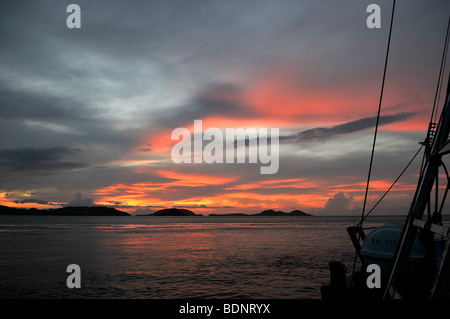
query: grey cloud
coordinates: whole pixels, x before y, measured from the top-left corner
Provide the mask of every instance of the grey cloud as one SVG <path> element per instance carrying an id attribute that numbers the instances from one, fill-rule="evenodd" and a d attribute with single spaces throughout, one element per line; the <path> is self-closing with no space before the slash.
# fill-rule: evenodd
<path id="1" fill-rule="evenodd" d="M 313 213 L 329 215 L 353 215 L 361 213 L 361 208 L 353 206 L 353 196 L 348 196 L 341 191 L 337 191 L 333 196 L 329 198 L 325 205 L 322 209 L 313 209 L 312 211 Z"/>
<path id="2" fill-rule="evenodd" d="M 52 96 L 35 93 L 19 90 L 14 90 L 4 87 L 0 89 L 0 118 L 11 120 L 18 119 L 32 119 L 37 120 L 41 119 L 50 120 L 65 118 L 65 119 L 70 118 L 75 114 L 75 110 L 80 106 L 72 106 L 68 108 L 64 106 L 68 104 L 66 100 Z"/>
<path id="3" fill-rule="evenodd" d="M 72 158 L 82 150 L 78 149 L 69 149 L 61 147 L 56 148 L 41 149 L 33 148 L 7 149 L 0 150 L 0 168 L 8 170 L 17 171 L 23 170 L 28 171 L 42 171 L 46 172 L 58 170 L 67 170 L 86 167 L 87 163 L 73 161 Z"/>
<path id="4" fill-rule="evenodd" d="M 280 141 L 284 142 L 288 141 L 303 142 L 318 140 L 325 140 L 337 135 L 347 134 L 356 132 L 371 128 L 376 125 L 376 116 L 372 117 L 367 117 L 337 125 L 330 128 L 323 128 L 319 127 L 303 131 L 293 135 L 285 136 L 280 136 Z M 403 121 L 413 117 L 417 113 L 410 113 L 403 112 L 391 115 L 380 116 L 379 125 L 385 125 Z"/>
<path id="5" fill-rule="evenodd" d="M 66 206 L 77 207 L 82 207 L 87 206 L 92 207 L 90 206 L 95 206 L 95 204 L 92 199 L 88 198 L 84 198 L 81 196 L 83 195 L 78 193 L 74 195 L 77 197 L 66 205 Z"/>
<path id="6" fill-rule="evenodd" d="M 47 201 L 34 198 L 25 198 L 27 199 L 15 200 L 12 202 L 19 204 L 32 203 L 48 205 L 51 205 L 52 203 Z"/>
<path id="7" fill-rule="evenodd" d="M 11 87 L 7 84 L 0 81 L 0 145 L 28 146 L 31 139 L 37 147 L 46 147 L 55 145 L 106 144 L 114 144 L 123 147 L 131 146 L 138 138 L 140 131 L 136 129 L 124 129 L 114 128 L 112 121 L 106 117 L 104 111 L 92 107 L 80 100 L 80 96 L 61 97 L 52 93 L 42 92 L 35 92 L 28 90 Z"/>
<path id="8" fill-rule="evenodd" d="M 341 211 L 347 211 L 351 206 L 353 201 L 353 197 L 351 196 L 346 196 L 343 192 L 339 191 L 332 196 L 334 197 L 329 198 L 324 208 L 325 211 L 333 211 L 337 213 Z"/>
<path id="9" fill-rule="evenodd" d="M 241 88 L 234 84 L 228 83 L 215 83 L 202 88 L 190 101 L 158 116 L 157 125 L 169 126 L 174 128 L 186 124 L 192 124 L 195 119 L 203 119 L 212 116 L 223 116 L 239 118 L 245 118 L 254 115 L 251 109 L 246 105 L 240 101 Z"/>
<path id="10" fill-rule="evenodd" d="M 151 149 L 152 145 L 150 144 L 146 144 L 146 147 L 140 148 L 139 147 L 138 151 L 143 152 L 152 152 L 152 147 Z"/>

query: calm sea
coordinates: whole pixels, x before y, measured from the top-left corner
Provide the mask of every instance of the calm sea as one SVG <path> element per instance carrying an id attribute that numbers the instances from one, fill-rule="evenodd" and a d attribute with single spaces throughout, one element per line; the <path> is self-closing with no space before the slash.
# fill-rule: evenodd
<path id="1" fill-rule="evenodd" d="M 283 299 L 290 298 L 309 299 L 320 298 L 320 286 L 329 282 L 328 261 L 341 260 L 351 269 L 353 261 L 354 250 L 345 229 L 357 223 L 359 217 L 160 217 L 108 217 L 0 216 L 0 298 L 168 298 L 262 298 Z M 81 269 L 81 289 L 69 289 L 66 285 L 67 276 L 66 269 L 69 264 L 78 264 Z M 405 217 L 370 217 L 364 224 L 369 227 L 381 225 L 389 221 L 402 221 Z"/>

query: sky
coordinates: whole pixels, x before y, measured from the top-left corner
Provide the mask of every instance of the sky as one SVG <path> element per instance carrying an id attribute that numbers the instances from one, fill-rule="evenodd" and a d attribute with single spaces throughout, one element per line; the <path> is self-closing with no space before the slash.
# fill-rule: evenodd
<path id="1" fill-rule="evenodd" d="M 136 1 L 42 1 L 2 0 L 0 9 L 0 205 L 29 208 L 106 205 L 131 213 L 151 212 L 166 207 L 188 208 L 200 214 L 257 213 L 266 209 L 289 211 L 297 209 L 316 215 L 334 215 L 361 214 L 380 94 L 393 1 L 375 0 L 318 0 Z M 367 207 L 371 207 L 392 183 L 419 148 L 419 142 L 424 140 L 433 104 L 450 8 L 447 0 L 420 1 L 397 0 L 385 86 Z M 183 127 L 193 132 L 194 120 L 202 120 L 203 130 L 210 128 L 279 128 L 279 170 L 274 174 L 260 174 L 261 163 L 174 163 L 170 153 L 177 141 L 171 139 L 172 130 Z M 416 186 L 420 162 L 419 157 L 378 208 L 378 214 L 406 214 Z M 366 8 L 373 2 L 381 7 L 381 28 L 368 29 Z M 66 8 L 73 2 L 81 8 L 81 28 L 68 29 Z"/>

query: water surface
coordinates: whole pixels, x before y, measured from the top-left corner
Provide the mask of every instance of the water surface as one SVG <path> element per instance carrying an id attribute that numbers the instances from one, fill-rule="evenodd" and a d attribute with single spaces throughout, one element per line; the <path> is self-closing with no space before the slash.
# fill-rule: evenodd
<path id="1" fill-rule="evenodd" d="M 234 217 L 230 216 L 218 217 L 150 217 L 26 216 L 0 216 L 0 298 L 211 298 L 320 298 L 320 286 L 329 282 L 328 261 L 333 260 L 342 260 L 351 268 L 354 257 L 354 250 L 346 232 L 346 227 L 357 224 L 359 217 Z M 81 268 L 81 289 L 68 289 L 66 285 L 66 267 L 70 264 L 78 264 Z M 393 220 L 403 220 L 403 217 L 375 217 L 364 226 L 377 226 Z"/>

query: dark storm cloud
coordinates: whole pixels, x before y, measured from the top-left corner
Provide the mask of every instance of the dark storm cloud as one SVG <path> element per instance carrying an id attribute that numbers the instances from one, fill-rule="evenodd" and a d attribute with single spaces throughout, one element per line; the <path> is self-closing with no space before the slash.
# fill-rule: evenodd
<path id="1" fill-rule="evenodd" d="M 135 129 L 122 129 L 113 127 L 112 120 L 105 118 L 103 110 L 92 109 L 77 97 L 62 97 L 46 92 L 32 92 L 10 87 L 4 83 L 0 82 L 0 143 L 3 147 L 14 148 L 27 147 L 33 140 L 33 145 L 38 148 L 50 148 L 61 145 L 68 145 L 76 148 L 82 145 L 111 145 L 119 147 L 125 150 L 133 145 L 140 135 L 140 131 Z"/>
<path id="2" fill-rule="evenodd" d="M 8 89 L 4 86 L 0 88 L 0 118 L 11 120 L 23 119 L 34 119 L 36 120 L 43 119 L 47 120 L 70 119 L 77 114 L 77 106 L 69 102 L 65 99 L 59 98 L 45 94 Z"/>
<path id="3" fill-rule="evenodd" d="M 0 168 L 3 169 L 15 171 L 43 171 L 47 172 L 50 171 L 83 168 L 87 166 L 87 164 L 82 162 L 78 162 L 71 160 L 82 150 L 78 149 L 69 149 L 60 147 L 60 148 L 39 149 L 33 148 L 7 149 L 0 150 Z"/>
<path id="4" fill-rule="evenodd" d="M 47 201 L 34 198 L 25 198 L 27 199 L 17 200 L 12 201 L 17 204 L 35 203 L 38 204 L 50 205 L 53 204 Z"/>
<path id="5" fill-rule="evenodd" d="M 185 124 L 192 124 L 194 120 L 207 118 L 213 116 L 221 116 L 241 119 L 250 117 L 256 115 L 250 108 L 241 101 L 241 89 L 236 85 L 229 83 L 214 83 L 203 88 L 188 102 L 178 107 L 172 109 L 159 116 L 158 120 L 156 125 L 160 125 L 172 127 L 181 126 Z"/>
<path id="6" fill-rule="evenodd" d="M 363 118 L 334 126 L 330 128 L 323 128 L 319 127 L 303 131 L 292 135 L 280 137 L 280 141 L 286 142 L 290 141 L 301 142 L 307 142 L 317 140 L 325 140 L 337 135 L 348 134 L 372 128 L 376 125 L 376 116 L 372 117 Z M 403 121 L 408 119 L 417 114 L 413 113 L 409 113 L 401 112 L 396 114 L 380 116 L 379 125 L 385 125 Z"/>

